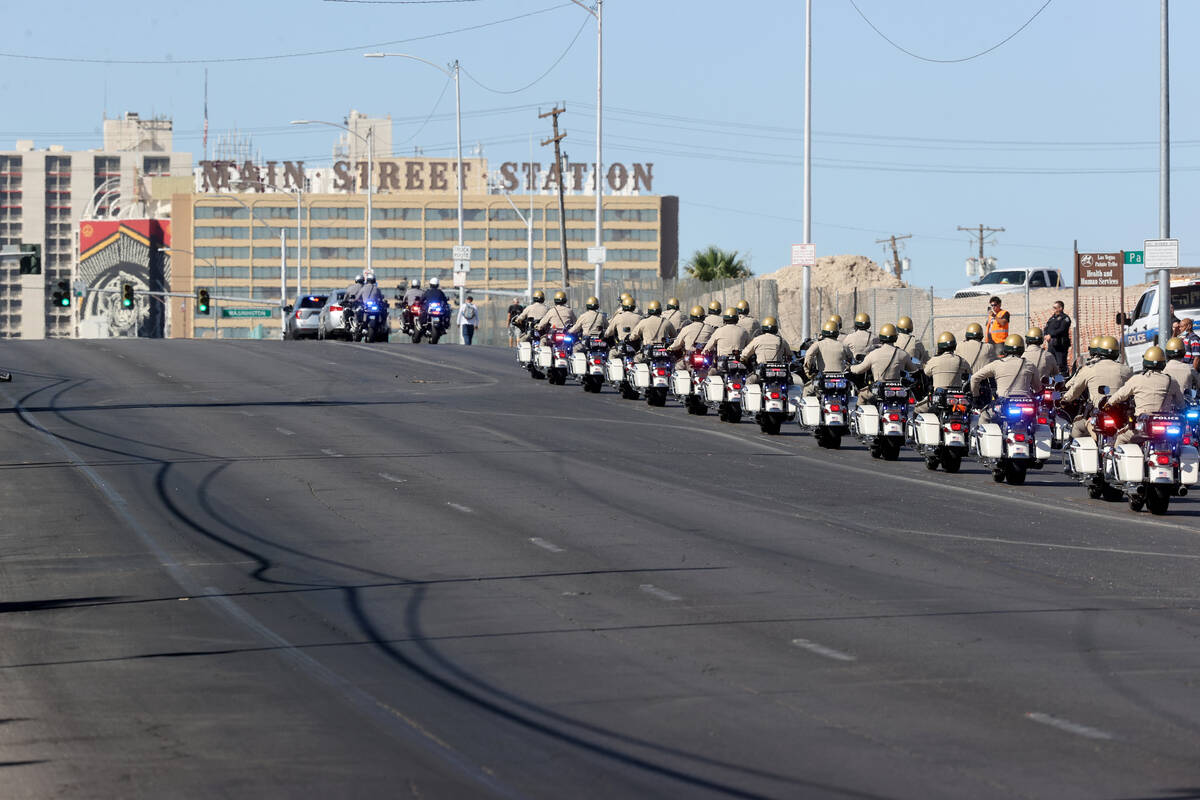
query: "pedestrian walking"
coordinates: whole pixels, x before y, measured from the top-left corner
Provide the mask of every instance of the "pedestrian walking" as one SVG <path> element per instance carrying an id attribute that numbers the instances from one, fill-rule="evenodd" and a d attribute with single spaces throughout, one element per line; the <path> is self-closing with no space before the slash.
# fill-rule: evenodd
<path id="1" fill-rule="evenodd" d="M 520 302 L 519 298 L 513 298 L 513 302 L 508 308 L 507 315 L 509 334 L 509 347 L 515 347 L 520 333 L 515 327 L 514 320 L 524 311 L 524 307 Z"/>
<path id="2" fill-rule="evenodd" d="M 478 309 L 473 302 L 473 297 L 468 295 L 464 304 L 458 308 L 457 319 L 461 334 L 461 343 L 465 345 L 471 345 L 474 333 L 478 325 L 479 319 Z"/>
<path id="3" fill-rule="evenodd" d="M 1070 335 L 1071 318 L 1063 312 L 1065 307 L 1063 301 L 1057 301 L 1053 304 L 1052 313 L 1045 325 L 1044 331 L 1046 347 L 1057 361 L 1061 375 L 1069 375 L 1068 364 L 1068 358 L 1071 340 Z"/>

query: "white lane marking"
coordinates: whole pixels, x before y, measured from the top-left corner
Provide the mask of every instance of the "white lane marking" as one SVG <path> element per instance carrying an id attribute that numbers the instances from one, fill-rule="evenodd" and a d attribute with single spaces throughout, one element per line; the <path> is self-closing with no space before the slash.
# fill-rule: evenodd
<path id="1" fill-rule="evenodd" d="M 172 377 L 171 376 L 162 372 L 158 372 L 157 375 L 165 379 L 169 379 Z"/>
<path id="2" fill-rule="evenodd" d="M 276 430 L 280 433 L 286 436 L 291 436 L 296 435 L 294 431 L 281 427 L 276 427 Z"/>
<path id="3" fill-rule="evenodd" d="M 500 379 L 488 376 L 475 370 L 441 362 L 436 362 L 426 359 L 412 356 L 390 350 L 384 350 L 360 344 L 349 344 L 349 346 L 368 351 L 374 353 L 407 360 L 426 366 L 434 366 L 440 369 L 447 369 L 465 373 L 482 379 L 488 383 L 476 385 L 480 387 L 491 386 L 498 384 Z M 476 388 L 475 386 L 456 386 L 457 389 L 465 389 Z"/>
<path id="4" fill-rule="evenodd" d="M 800 638 L 792 639 L 792 644 L 803 649 L 818 655 L 835 660 L 846 662 L 852 662 L 857 660 L 855 656 L 836 650 L 806 639 Z"/>
<path id="5" fill-rule="evenodd" d="M 253 417 L 257 415 L 253 413 L 248 411 L 242 410 L 240 410 L 239 413 L 248 417 Z"/>
<path id="6" fill-rule="evenodd" d="M 1086 738 L 1102 740 L 1110 740 L 1115 738 L 1111 733 L 1040 712 L 1026 712 L 1025 717 L 1033 721 L 1059 729 Z"/>
<path id="7" fill-rule="evenodd" d="M 343 455 L 331 449 L 326 448 L 321 450 L 321 452 L 328 456 L 335 458 L 339 458 L 343 457 Z"/>
<path id="8" fill-rule="evenodd" d="M 675 602 L 683 599 L 679 596 L 650 584 L 644 584 L 639 587 L 641 591 L 669 602 Z"/>
<path id="9" fill-rule="evenodd" d="M 451 502 L 447 502 L 446 505 L 459 511 L 465 513 L 474 513 L 472 509 L 466 506 Z"/>
<path id="10" fill-rule="evenodd" d="M 397 483 L 402 483 L 407 482 L 407 479 L 401 478 L 386 473 L 378 473 L 380 477 L 390 482 Z"/>
<path id="11" fill-rule="evenodd" d="M 536 546 L 553 553 L 559 553 L 564 552 L 564 549 L 539 537 L 532 537 L 529 541 Z"/>
<path id="12" fill-rule="evenodd" d="M 939 533 L 908 529 L 895 529 L 900 533 L 937 538 L 953 539 L 1049 549 L 1071 550 L 1184 559 L 1200 559 L 1200 554 L 1188 553 L 1172 553 L 1116 548 L 1006 539 L 1002 538 Z"/>

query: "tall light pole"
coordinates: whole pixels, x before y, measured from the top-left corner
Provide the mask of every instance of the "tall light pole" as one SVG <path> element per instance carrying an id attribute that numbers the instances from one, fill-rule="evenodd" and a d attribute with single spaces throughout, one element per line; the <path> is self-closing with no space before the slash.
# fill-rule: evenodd
<path id="1" fill-rule="evenodd" d="M 588 7 L 578 0 L 571 1 L 595 17 L 597 22 L 597 81 L 595 185 L 596 204 L 595 217 L 595 248 L 603 247 L 603 228 L 602 205 L 603 186 L 602 171 L 602 96 L 603 38 L 602 34 L 603 0 L 597 0 L 594 9 Z M 594 294 L 599 297 L 602 278 L 603 263 L 595 263 Z M 560 182 L 562 178 L 560 165 Z"/>
<path id="2" fill-rule="evenodd" d="M 1169 94 L 1169 47 L 1168 24 L 1168 0 L 1161 0 L 1160 87 L 1160 154 L 1159 239 L 1170 239 L 1170 225 Z M 1170 272 L 1160 268 L 1158 277 L 1159 323 L 1158 346 L 1164 346 L 1171 334 Z"/>
<path id="3" fill-rule="evenodd" d="M 806 0 L 805 75 L 804 100 L 803 164 L 803 183 L 802 240 L 804 244 L 811 244 L 811 62 L 811 22 L 812 0 Z M 805 338 L 811 337 L 811 267 L 806 264 L 802 269 L 802 292 L 803 296 L 802 319 L 802 331 Z"/>
<path id="4" fill-rule="evenodd" d="M 247 181 L 243 183 L 250 183 L 258 186 L 292 194 L 296 197 L 297 205 L 297 225 L 296 229 L 297 251 L 296 265 L 297 263 L 296 285 L 297 299 L 303 294 L 302 277 L 302 209 L 303 187 L 301 186 L 291 189 L 262 181 Z"/>
<path id="5" fill-rule="evenodd" d="M 366 135 L 359 134 L 348 126 L 321 120 L 293 120 L 290 124 L 295 125 L 321 124 L 344 130 L 365 143 L 367 147 L 368 164 L 366 224 L 366 272 L 373 272 L 372 265 L 372 228 L 374 180 L 373 165 L 373 125 L 369 127 Z"/>
<path id="6" fill-rule="evenodd" d="M 363 57 L 372 58 L 383 58 L 390 57 L 403 58 L 418 61 L 432 67 L 453 78 L 455 84 L 456 102 L 457 178 L 457 242 L 460 247 L 464 245 L 463 198 L 464 177 L 463 166 L 461 124 L 460 65 L 457 59 L 445 68 L 431 61 L 414 55 L 401 53 L 366 53 Z M 459 286 L 459 305 L 463 305 L 464 286 Z"/>

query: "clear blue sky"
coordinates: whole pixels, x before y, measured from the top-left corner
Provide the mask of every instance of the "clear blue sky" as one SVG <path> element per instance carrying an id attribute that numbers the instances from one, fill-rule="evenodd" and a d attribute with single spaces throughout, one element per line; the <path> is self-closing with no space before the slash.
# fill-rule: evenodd
<path id="1" fill-rule="evenodd" d="M 1005 227 L 988 252 L 1006 266 L 1045 264 L 1069 269 L 1072 239 L 1084 250 L 1140 249 L 1143 238 L 1157 238 L 1159 7 L 1157 0 L 1054 0 L 1023 32 L 988 55 L 957 64 L 930 63 L 902 53 L 872 30 L 848 0 L 814 0 L 813 235 L 819 254 L 858 253 L 881 257 L 875 238 L 908 233 L 913 283 L 949 288 L 964 284 L 963 261 L 973 249 L 958 225 Z M 473 77 L 463 83 L 464 137 L 493 162 L 529 160 L 529 137 L 549 135 L 536 110 L 565 101 L 566 150 L 575 162 L 594 152 L 595 30 L 590 14 L 564 0 L 468 0 L 438 3 L 336 2 L 309 0 L 148 4 L 111 0 L 103 3 L 7 4 L 0 52 L 0 147 L 22 137 L 79 148 L 99 146 L 101 113 L 167 114 L 175 119 L 177 147 L 200 157 L 204 61 L 208 61 L 210 136 L 235 128 L 250 134 L 266 159 L 328 159 L 332 130 L 290 128 L 287 121 L 301 117 L 340 120 L 351 109 L 394 118 L 398 154 L 418 145 L 430 156 L 454 150 L 453 93 L 441 74 L 416 62 L 362 59 L 365 50 L 405 51 L 441 63 L 458 58 Z M 654 162 L 655 192 L 680 196 L 682 253 L 713 243 L 746 254 L 757 273 L 771 272 L 788 261 L 790 244 L 801 240 L 804 3 L 799 0 L 760 0 L 748 3 L 605 0 L 605 161 Z M 864 14 L 895 43 L 926 58 L 960 58 L 985 50 L 1011 34 L 1037 12 L 1046 0 L 855 0 Z M 1186 263 L 1200 264 L 1200 48 L 1191 46 L 1200 31 L 1200 3 L 1175 0 L 1172 4 L 1172 227 Z M 154 65 L 36 61 L 12 56 L 170 60 Z M 582 32 L 556 68 L 532 87 L 514 94 L 496 94 L 534 81 L 565 51 L 583 25 Z M 226 60 L 324 50 L 338 53 L 241 62 Z M 485 24 L 542 10 L 511 22 Z M 534 160 L 553 160 L 541 147 Z"/>

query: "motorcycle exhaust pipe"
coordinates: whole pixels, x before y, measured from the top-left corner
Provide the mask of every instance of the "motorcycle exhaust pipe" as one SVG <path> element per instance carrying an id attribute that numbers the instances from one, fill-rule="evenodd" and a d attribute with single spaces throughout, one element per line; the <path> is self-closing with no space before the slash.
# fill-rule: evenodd
<path id="1" fill-rule="evenodd" d="M 1144 497 L 1146 493 L 1146 489 L 1145 485 L 1138 485 L 1134 493 L 1139 497 Z"/>
<path id="2" fill-rule="evenodd" d="M 1188 493 L 1188 489 L 1184 486 L 1180 486 L 1177 493 L 1179 497 L 1185 497 Z"/>

